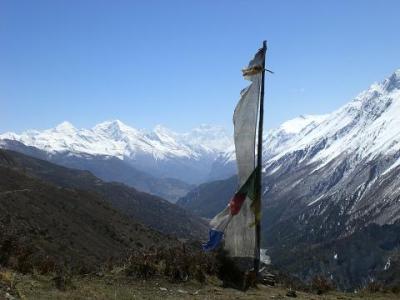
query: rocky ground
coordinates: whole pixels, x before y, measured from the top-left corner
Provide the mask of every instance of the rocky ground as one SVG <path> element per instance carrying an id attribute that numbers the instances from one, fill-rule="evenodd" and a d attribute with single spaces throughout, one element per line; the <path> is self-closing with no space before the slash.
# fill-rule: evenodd
<path id="1" fill-rule="evenodd" d="M 117 299 L 121 300 L 128 299 L 251 299 L 313 299 L 317 300 L 322 299 L 330 300 L 337 299 L 399 299 L 399 295 L 388 292 L 379 292 L 361 291 L 357 293 L 341 293 L 332 291 L 320 295 L 291 290 L 282 285 L 268 286 L 260 285 L 245 292 L 223 287 L 220 281 L 213 277 L 207 278 L 206 282 L 202 284 L 195 281 L 180 283 L 173 283 L 162 278 L 153 278 L 149 280 L 139 280 L 116 273 L 75 276 L 70 278 L 47 275 L 45 276 L 37 274 L 25 275 L 19 274 L 12 271 L 3 269 L 0 273 L 0 299 L 38 299 L 42 300 L 65 299 Z"/>

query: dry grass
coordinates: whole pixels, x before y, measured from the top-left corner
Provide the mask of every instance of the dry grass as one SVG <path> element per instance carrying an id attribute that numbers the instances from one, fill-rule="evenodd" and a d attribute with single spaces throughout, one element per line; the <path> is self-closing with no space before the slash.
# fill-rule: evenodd
<path id="1" fill-rule="evenodd" d="M 316 276 L 312 279 L 311 283 L 311 287 L 312 291 L 313 291 L 320 295 L 334 290 L 334 286 L 333 283 L 324 277 L 320 276 Z"/>
<path id="2" fill-rule="evenodd" d="M 82 300 L 80 299 L 109 300 L 116 299 L 120 300 L 141 299 L 157 300 L 158 299 L 219 299 L 223 300 L 232 299 L 290 299 L 286 297 L 287 289 L 279 285 L 274 287 L 259 286 L 244 292 L 228 288 L 222 288 L 222 282 L 218 281 L 215 277 L 207 278 L 206 283 L 201 284 L 196 281 L 191 281 L 176 283 L 161 278 L 148 280 L 139 280 L 124 276 L 122 271 L 117 274 L 105 274 L 99 277 L 86 276 L 72 277 L 72 287 L 68 287 L 65 291 L 61 291 L 55 287 L 52 277 L 40 275 L 34 277 L 26 275 L 17 276 L 16 290 L 21 299 L 33 299 L 48 300 L 58 299 L 62 300 L 71 299 Z M 365 293 L 359 294 L 350 294 L 334 292 L 328 292 L 323 295 L 318 295 L 301 292 L 297 292 L 297 299 L 332 300 L 342 299 L 343 300 L 360 299 L 369 300 L 398 299 L 398 295 L 391 294 L 375 293 L 373 295 Z"/>
<path id="3" fill-rule="evenodd" d="M 4 268 L 0 270 L 0 300 L 8 292 L 21 299 L 122 299 L 223 299 L 288 299 L 286 295 L 288 288 L 284 281 L 278 281 L 274 287 L 259 285 L 255 288 L 250 288 L 245 292 L 229 288 L 223 288 L 224 284 L 219 278 L 228 277 L 232 278 L 234 272 L 222 254 L 206 254 L 200 251 L 187 250 L 184 245 L 180 247 L 165 249 L 161 248 L 143 252 L 137 251 L 132 253 L 124 262 L 117 266 L 113 263 L 105 264 L 101 272 L 82 275 L 64 269 L 54 268 L 53 264 L 47 264 L 41 269 L 36 268 L 31 272 L 25 274 L 23 267 L 19 272 Z M 315 277 L 310 287 L 311 293 L 297 290 L 297 299 L 324 299 L 328 300 L 339 299 L 364 299 L 368 300 L 399 299 L 399 295 L 391 292 L 384 292 L 380 285 L 370 285 L 359 293 L 341 293 L 334 291 L 333 285 L 323 277 Z"/>
<path id="4" fill-rule="evenodd" d="M 4 286 L 5 284 L 8 288 L 12 289 L 15 287 L 16 279 L 17 276 L 16 273 L 8 269 L 1 269 L 0 272 L 0 281 Z"/>
<path id="5" fill-rule="evenodd" d="M 185 246 L 183 244 L 182 247 L 169 248 L 169 249 L 162 248 L 154 249 L 148 252 L 135 252 L 131 254 L 124 264 L 122 268 L 126 276 L 132 277 L 136 279 L 148 279 L 156 277 L 161 277 L 165 278 L 171 282 L 184 282 L 192 280 L 195 280 L 201 283 L 205 281 L 206 276 L 216 275 L 218 268 L 218 263 L 215 256 L 206 254 L 200 251 L 187 251 Z"/>

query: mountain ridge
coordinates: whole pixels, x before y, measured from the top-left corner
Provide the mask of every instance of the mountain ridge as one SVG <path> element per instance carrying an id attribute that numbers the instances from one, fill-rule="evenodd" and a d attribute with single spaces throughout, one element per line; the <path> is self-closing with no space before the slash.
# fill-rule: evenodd
<path id="1" fill-rule="evenodd" d="M 185 195 L 193 186 L 177 179 L 171 178 L 159 178 L 137 169 L 129 163 L 112 156 L 88 155 L 87 154 L 78 156 L 69 155 L 69 152 L 65 153 L 58 153 L 50 154 L 47 152 L 31 146 L 27 146 L 15 140 L 10 140 L 4 139 L 0 141 L 0 148 L 6 149 L 18 152 L 40 159 L 45 160 L 69 168 L 84 170 L 88 170 L 101 179 L 108 182 L 115 181 L 123 183 L 133 187 L 141 191 L 155 195 L 168 200 L 173 203 L 180 197 Z"/>
<path id="2" fill-rule="evenodd" d="M 96 194 L 115 209 L 124 215 L 151 228 L 168 235 L 174 235 L 180 238 L 195 239 L 205 235 L 206 231 L 206 227 L 204 223 L 201 219 L 161 198 L 144 193 L 136 190 L 123 184 L 114 182 L 105 182 L 96 177 L 91 172 L 68 168 L 43 160 L 28 156 L 18 152 L 0 149 L 0 166 L 10 167 L 10 161 L 12 161 L 11 167 L 19 170 L 23 170 L 24 174 L 38 179 L 59 187 L 67 189 L 75 189 Z M 8 157 L 12 159 L 4 159 Z"/>

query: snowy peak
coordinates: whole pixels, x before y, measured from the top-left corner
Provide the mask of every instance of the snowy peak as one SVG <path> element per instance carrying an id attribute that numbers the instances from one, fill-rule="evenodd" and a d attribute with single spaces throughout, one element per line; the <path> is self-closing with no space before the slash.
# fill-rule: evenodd
<path id="1" fill-rule="evenodd" d="M 156 125 L 152 132 L 150 132 L 147 136 L 152 139 L 155 139 L 162 143 L 163 142 L 170 144 L 175 144 L 177 143 L 176 139 L 178 135 L 176 133 L 169 129 L 161 125 Z"/>
<path id="2" fill-rule="evenodd" d="M 119 120 L 114 120 L 110 121 L 106 121 L 98 124 L 93 127 L 94 130 L 113 131 L 121 131 L 121 132 L 125 131 L 129 131 L 133 129 Z"/>
<path id="3" fill-rule="evenodd" d="M 118 120 L 114 120 L 112 121 L 108 121 L 98 124 L 92 128 L 93 132 L 116 141 L 119 141 L 131 135 L 137 135 L 138 131 L 137 130 L 133 128 L 128 126 L 122 122 Z"/>
<path id="4" fill-rule="evenodd" d="M 166 127 L 165 127 L 162 125 L 159 124 L 154 127 L 153 132 L 154 133 L 160 136 L 167 136 L 172 137 L 177 135 L 176 133 Z"/>
<path id="5" fill-rule="evenodd" d="M 284 122 L 278 129 L 278 131 L 282 131 L 288 134 L 297 134 L 306 128 L 310 125 L 317 125 L 323 121 L 327 116 L 328 115 L 302 115 L 294 119 Z"/>
<path id="6" fill-rule="evenodd" d="M 382 95 L 387 94 L 400 89 L 400 69 L 398 69 L 387 78 L 381 82 L 376 82 L 374 83 L 366 90 L 357 95 L 353 101 L 354 102 L 360 102 L 367 101 L 372 98 L 376 98 L 380 95 Z M 351 104 L 350 102 L 349 105 Z"/>
<path id="7" fill-rule="evenodd" d="M 195 128 L 189 132 L 181 135 L 178 139 L 183 142 L 190 147 L 194 147 L 198 151 L 202 151 L 210 153 L 215 152 L 225 152 L 227 148 L 233 145 L 233 141 L 231 135 L 227 133 L 223 127 L 213 126 L 203 124 L 196 128 Z"/>
<path id="8" fill-rule="evenodd" d="M 66 121 L 63 122 L 56 126 L 54 130 L 58 132 L 72 133 L 76 131 L 76 129 L 70 122 Z"/>
<path id="9" fill-rule="evenodd" d="M 301 115 L 301 116 L 285 122 L 280 126 L 276 129 L 273 129 L 267 132 L 267 136 L 264 139 L 264 150 L 263 154 L 266 160 L 267 159 L 273 156 L 281 153 L 293 143 L 293 141 L 301 136 L 306 136 L 310 132 L 320 125 L 324 121 L 325 121 L 328 115 Z"/>
<path id="10" fill-rule="evenodd" d="M 384 81 L 383 85 L 385 90 L 389 91 L 389 92 L 395 89 L 400 89 L 400 69 L 398 69 L 387 79 Z"/>

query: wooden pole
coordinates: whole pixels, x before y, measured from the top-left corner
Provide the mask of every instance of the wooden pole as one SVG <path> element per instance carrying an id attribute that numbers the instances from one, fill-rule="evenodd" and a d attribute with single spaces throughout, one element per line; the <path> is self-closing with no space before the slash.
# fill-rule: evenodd
<path id="1" fill-rule="evenodd" d="M 259 115 L 258 134 L 257 157 L 257 166 L 258 170 L 257 179 L 258 179 L 257 186 L 257 192 L 256 194 L 258 198 L 257 200 L 260 204 L 260 211 L 262 206 L 261 204 L 262 194 L 262 154 L 263 132 L 264 105 L 264 94 L 265 72 L 265 65 L 267 46 L 267 42 L 263 40 L 263 49 L 264 55 L 262 76 L 261 83 L 260 94 Z M 256 232 L 256 245 L 255 253 L 254 268 L 256 275 L 258 274 L 260 265 L 260 247 L 261 225 L 261 219 L 256 224 L 255 228 Z"/>

